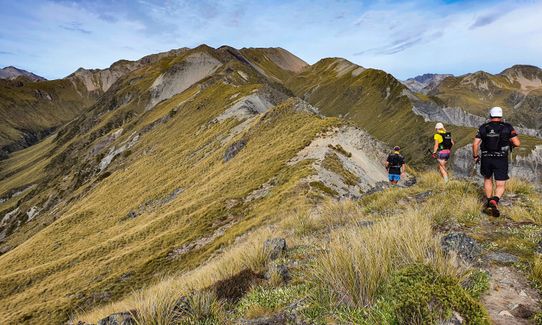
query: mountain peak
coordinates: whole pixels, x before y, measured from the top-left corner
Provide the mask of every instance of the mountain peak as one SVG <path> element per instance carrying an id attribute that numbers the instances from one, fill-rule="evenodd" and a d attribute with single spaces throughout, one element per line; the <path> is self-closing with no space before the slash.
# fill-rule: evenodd
<path id="1" fill-rule="evenodd" d="M 426 73 L 426 74 L 415 76 L 417 77 L 409 78 L 402 83 L 411 90 L 415 92 L 426 93 L 434 89 L 445 79 L 449 77 L 453 77 L 453 74 L 444 74 Z"/>
<path id="2" fill-rule="evenodd" d="M 0 79 L 8 79 L 10 80 L 15 79 L 22 76 L 27 78 L 33 81 L 41 81 L 46 80 L 46 78 L 39 76 L 35 74 L 22 69 L 17 68 L 14 66 L 8 66 L 1 69 L 0 70 Z"/>

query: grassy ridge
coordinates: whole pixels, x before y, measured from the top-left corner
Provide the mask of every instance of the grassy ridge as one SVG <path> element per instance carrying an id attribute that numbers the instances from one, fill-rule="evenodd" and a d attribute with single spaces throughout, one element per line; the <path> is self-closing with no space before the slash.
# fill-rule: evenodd
<path id="1" fill-rule="evenodd" d="M 527 208 L 515 227 L 505 227 L 503 219 L 493 226 L 500 232 L 498 236 L 480 237 L 487 224 L 487 216 L 480 213 L 479 186 L 465 181 L 452 181 L 446 186 L 440 182 L 437 173 L 419 174 L 419 183 L 411 188 L 387 190 L 369 195 L 358 201 L 326 202 L 315 209 L 310 205 L 299 205 L 286 210 L 278 224 L 269 226 L 265 225 L 230 247 L 222 254 L 186 274 L 174 275 L 116 303 L 78 315 L 76 319 L 94 322 L 111 313 L 126 310 L 134 310 L 135 318 L 151 320 L 157 324 L 168 324 L 164 319 L 188 321 L 192 316 L 202 321 L 220 320 L 223 324 L 234 323 L 240 319 L 288 315 L 290 308 L 296 308 L 297 319 L 316 324 L 339 323 L 372 324 L 393 324 L 397 323 L 422 324 L 436 323 L 449 319 L 454 311 L 471 324 L 490 324 L 490 319 L 479 299 L 486 294 L 489 287 L 489 278 L 485 271 L 457 261 L 456 256 L 444 254 L 440 245 L 442 235 L 439 230 L 452 228 L 476 237 L 488 249 L 518 254 L 512 243 L 525 248 L 517 268 L 529 270 L 534 265 L 532 278 L 540 280 L 540 260 L 534 251 L 537 238 L 529 234 L 540 230 L 542 222 L 537 211 L 540 207 L 540 193 L 527 183 L 513 179 L 506 200 L 517 195 L 525 196 L 534 206 Z M 288 265 L 292 279 L 287 283 L 272 276 L 267 282 L 258 282 L 237 302 L 223 302 L 208 288 L 218 281 L 235 277 L 240 271 L 248 268 L 253 271 L 272 270 L 277 265 Z M 189 316 L 171 314 L 171 306 L 177 305 L 180 297 L 200 299 L 200 295 L 207 297 L 205 307 L 213 312 L 195 312 Z M 262 243 L 265 239 L 280 236 L 287 238 L 289 248 L 287 253 L 274 262 L 265 258 Z M 514 214 L 506 207 L 503 211 L 505 219 Z M 526 218 L 534 222 L 528 226 L 516 226 L 525 222 Z M 511 244 L 505 247 L 503 237 Z"/>
<path id="2" fill-rule="evenodd" d="M 320 108 L 322 113 L 332 116 L 345 116 L 380 140 L 392 145 L 400 145 L 409 163 L 415 166 L 429 163 L 430 159 L 426 153 L 427 149 L 432 148 L 433 123 L 425 123 L 423 118 L 414 114 L 409 99 L 403 95 L 404 86 L 392 76 L 380 70 L 368 69 L 356 76 L 351 73 L 340 74 L 336 71 L 339 61 L 335 59 L 324 59 L 315 64 L 302 73 L 292 78 L 287 82 L 287 86 L 293 90 L 296 95 L 306 98 L 310 103 Z M 453 133 L 459 145 L 463 145 L 472 140 L 474 133 L 470 128 L 448 127 Z"/>
<path id="3" fill-rule="evenodd" d="M 67 310 L 92 305 L 100 294 L 115 299 L 125 292 L 126 287 L 138 288 L 157 275 L 180 269 L 188 270 L 200 264 L 221 246 L 227 244 L 238 235 L 276 215 L 281 206 L 303 199 L 304 190 L 296 188 L 297 180 L 311 172 L 306 165 L 285 167 L 285 163 L 320 131 L 336 123 L 333 119 L 321 119 L 309 113 L 296 112 L 287 104 L 268 113 L 245 135 L 248 139 L 247 146 L 231 161 L 223 163 L 223 147 L 220 142 L 226 132 L 236 124 L 231 121 L 212 125 L 205 124 L 223 111 L 225 101 L 235 93 L 244 91 L 234 87 L 218 84 L 208 88 L 191 102 L 185 103 L 171 122 L 152 131 L 132 150 L 131 157 L 138 157 L 104 180 L 102 184 L 68 209 L 61 218 L 0 260 L 4 272 L 0 279 L 2 305 L 8 306 L 0 317 L 9 322 L 17 322 L 31 317 L 31 322 L 65 320 Z M 219 226 L 231 224 L 225 235 L 205 246 L 203 250 L 195 250 L 178 259 L 168 259 L 168 253 L 188 242 L 211 235 Z M 176 188 L 181 188 L 185 191 L 171 204 L 142 215 L 133 220 L 124 220 L 128 212 L 147 201 L 165 196 Z M 242 198 L 274 176 L 278 182 L 272 193 L 263 200 L 244 205 Z M 127 272 L 136 272 L 133 277 L 120 285 L 119 278 Z M 227 208 L 227 201 L 239 201 L 237 206 Z M 175 99 L 163 105 L 176 105 Z M 200 109 L 202 103 L 206 103 L 205 109 Z M 143 154 L 150 149 L 152 154 Z"/>

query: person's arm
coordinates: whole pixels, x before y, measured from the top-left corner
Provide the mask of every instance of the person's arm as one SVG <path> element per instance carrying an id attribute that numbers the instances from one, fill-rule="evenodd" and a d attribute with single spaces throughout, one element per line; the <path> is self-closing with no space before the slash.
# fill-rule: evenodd
<path id="1" fill-rule="evenodd" d="M 481 139 L 477 137 L 475 137 L 473 143 L 472 147 L 473 159 L 476 161 L 480 160 L 479 159 L 479 148 L 480 150 Z"/>
<path id="2" fill-rule="evenodd" d="M 520 147 L 521 143 L 521 142 L 518 135 L 516 131 L 512 128 L 511 132 L 511 136 L 510 140 L 511 144 L 515 147 Z"/>
<path id="3" fill-rule="evenodd" d="M 511 138 L 510 141 L 513 145 L 515 147 L 520 147 L 521 143 L 521 142 L 518 136 Z"/>
<path id="4" fill-rule="evenodd" d="M 406 166 L 404 162 L 403 162 L 401 166 L 401 175 L 404 176 L 405 174 L 406 167 L 404 166 Z"/>
<path id="5" fill-rule="evenodd" d="M 437 150 L 439 146 L 439 141 L 436 139 L 434 139 L 434 141 L 433 154 L 436 154 Z"/>

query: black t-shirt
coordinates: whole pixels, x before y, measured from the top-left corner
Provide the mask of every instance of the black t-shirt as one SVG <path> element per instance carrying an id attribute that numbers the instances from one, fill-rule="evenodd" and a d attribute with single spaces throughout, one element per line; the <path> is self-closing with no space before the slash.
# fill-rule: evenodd
<path id="1" fill-rule="evenodd" d="M 387 161 L 389 163 L 388 168 L 389 173 L 392 174 L 401 174 L 401 166 L 405 163 L 404 161 L 404 157 L 399 154 L 393 153 L 388 156 Z"/>
<path id="2" fill-rule="evenodd" d="M 482 140 L 481 147 L 482 157 L 486 157 L 507 158 L 510 151 L 510 139 L 516 137 L 517 133 L 511 124 L 504 122 L 499 122 L 493 121 L 484 124 L 479 127 L 476 137 Z"/>

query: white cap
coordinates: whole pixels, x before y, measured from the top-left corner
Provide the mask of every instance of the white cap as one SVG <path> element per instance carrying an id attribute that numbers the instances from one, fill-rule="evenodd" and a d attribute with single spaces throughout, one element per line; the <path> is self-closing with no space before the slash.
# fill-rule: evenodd
<path id="1" fill-rule="evenodd" d="M 490 117 L 496 117 L 498 118 L 503 117 L 503 111 L 501 107 L 494 107 L 492 108 L 491 108 L 489 113 Z"/>
<path id="2" fill-rule="evenodd" d="M 444 129 L 444 127 L 443 123 L 440 122 L 435 125 L 435 129 Z"/>

